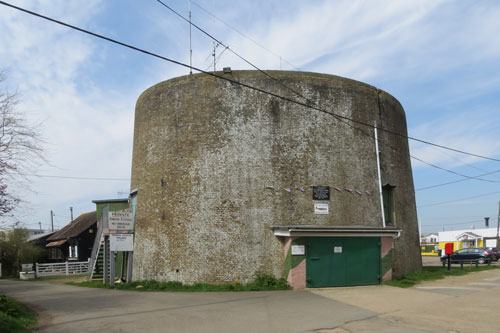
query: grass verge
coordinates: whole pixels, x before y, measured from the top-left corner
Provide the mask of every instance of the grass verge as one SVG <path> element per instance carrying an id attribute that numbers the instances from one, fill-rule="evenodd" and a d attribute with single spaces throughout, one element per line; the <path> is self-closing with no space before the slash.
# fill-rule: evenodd
<path id="1" fill-rule="evenodd" d="M 0 295 L 0 332 L 32 332 L 28 327 L 35 325 L 37 321 L 36 316 L 20 303 L 16 301 L 11 298 L 4 295 Z"/>
<path id="2" fill-rule="evenodd" d="M 161 282 L 150 280 L 136 281 L 129 283 L 120 283 L 113 286 L 106 285 L 99 281 L 86 281 L 77 283 L 73 282 L 68 282 L 68 284 L 76 286 L 98 288 L 116 289 L 121 290 L 154 291 L 179 292 L 216 292 L 239 291 L 261 291 L 284 290 L 292 289 L 284 278 L 278 279 L 271 275 L 257 272 L 255 276 L 255 281 L 245 284 L 238 283 L 218 284 L 196 283 L 197 284 L 187 285 L 177 281 Z"/>
<path id="3" fill-rule="evenodd" d="M 469 273 L 500 268 L 499 266 L 491 266 L 486 265 L 477 267 L 473 266 L 464 266 L 463 270 L 458 267 L 453 267 L 449 270 L 440 266 L 425 266 L 420 270 L 406 275 L 401 279 L 388 281 L 383 284 L 397 287 L 406 288 L 411 287 L 423 281 L 435 280 L 442 279 L 447 276 L 457 276 L 464 275 Z"/>

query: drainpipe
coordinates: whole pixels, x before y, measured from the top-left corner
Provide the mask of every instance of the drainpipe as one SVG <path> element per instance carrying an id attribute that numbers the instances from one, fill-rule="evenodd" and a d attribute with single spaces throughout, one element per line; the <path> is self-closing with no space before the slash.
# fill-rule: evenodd
<path id="1" fill-rule="evenodd" d="M 377 168 L 379 187 L 380 201 L 381 207 L 381 211 L 383 227 L 385 228 L 386 226 L 385 216 L 384 212 L 383 199 L 382 185 L 381 176 L 380 157 L 379 153 L 378 138 L 377 125 L 375 120 L 374 122 L 374 127 L 375 145 L 377 161 Z"/>

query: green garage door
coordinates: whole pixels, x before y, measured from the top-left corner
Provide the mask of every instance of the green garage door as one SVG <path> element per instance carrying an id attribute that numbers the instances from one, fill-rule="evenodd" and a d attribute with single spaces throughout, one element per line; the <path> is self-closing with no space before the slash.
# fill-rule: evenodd
<path id="1" fill-rule="evenodd" d="M 380 237 L 309 237 L 307 240 L 306 261 L 306 282 L 307 287 L 319 287 L 342 286 L 363 285 L 376 284 L 380 284 Z"/>

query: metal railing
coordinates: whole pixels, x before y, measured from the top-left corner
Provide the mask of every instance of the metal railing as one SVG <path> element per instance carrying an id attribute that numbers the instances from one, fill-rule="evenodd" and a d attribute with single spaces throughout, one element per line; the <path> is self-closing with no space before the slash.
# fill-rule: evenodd
<path id="1" fill-rule="evenodd" d="M 72 262 L 54 263 L 42 264 L 36 263 L 36 277 L 45 276 L 70 275 L 81 274 L 85 274 L 89 272 L 89 266 L 90 260 L 83 262 Z"/>

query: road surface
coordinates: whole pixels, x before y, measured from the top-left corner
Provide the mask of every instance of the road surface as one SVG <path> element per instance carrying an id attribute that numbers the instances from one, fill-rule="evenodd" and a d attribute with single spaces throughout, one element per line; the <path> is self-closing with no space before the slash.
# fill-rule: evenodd
<path id="1" fill-rule="evenodd" d="M 405 289 L 386 286 L 371 286 L 315 289 L 300 291 L 212 293 L 181 293 L 126 291 L 82 288 L 53 282 L 31 282 L 7 280 L 0 280 L 0 294 L 7 294 L 26 304 L 39 313 L 39 331 L 44 332 L 312 332 L 338 333 L 355 332 L 500 332 L 500 321 L 498 314 L 500 307 L 500 269 L 423 283 L 417 287 Z"/>

